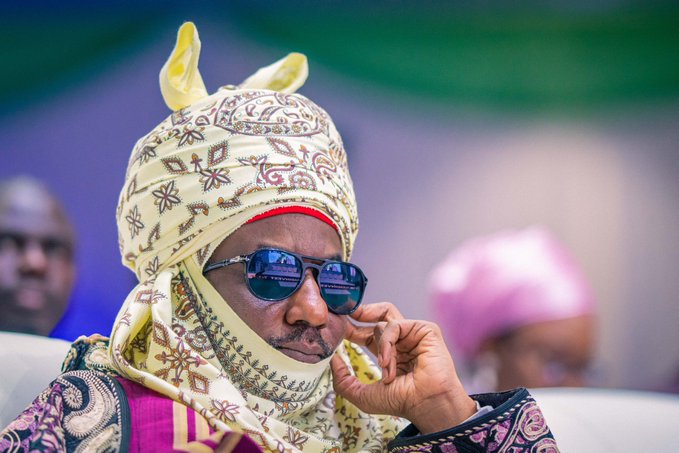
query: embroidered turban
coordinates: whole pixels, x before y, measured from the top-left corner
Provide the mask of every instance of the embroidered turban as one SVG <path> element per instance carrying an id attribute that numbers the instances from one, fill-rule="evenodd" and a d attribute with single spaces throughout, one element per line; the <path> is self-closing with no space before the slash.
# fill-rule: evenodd
<path id="1" fill-rule="evenodd" d="M 592 314 L 594 310 L 594 299 L 589 284 L 569 253 L 549 232 L 542 228 L 535 227 L 520 231 L 506 231 L 491 236 L 471 239 L 453 251 L 434 271 L 430 283 L 430 299 L 437 317 L 458 357 L 471 359 L 485 340 L 507 333 L 514 329 L 528 324 Z"/>
<path id="2" fill-rule="evenodd" d="M 124 187 L 120 195 L 117 213 L 120 247 L 124 264 L 132 269 L 141 281 L 198 251 L 201 264 L 211 253 L 210 244 L 219 237 L 223 238 L 251 218 L 274 207 L 294 205 L 312 208 L 324 213 L 335 223 L 341 237 L 345 258 L 350 256 L 358 228 L 356 201 L 341 138 L 328 114 L 315 103 L 293 91 L 303 84 L 308 72 L 306 57 L 294 53 L 268 67 L 262 69 L 239 85 L 223 87 L 208 96 L 197 68 L 200 44 L 195 26 L 187 22 L 180 31 L 176 48 L 161 72 L 161 88 L 167 104 L 176 111 L 137 143 L 128 164 Z"/>
<path id="3" fill-rule="evenodd" d="M 341 239 L 345 260 L 350 256 L 358 228 L 356 202 L 341 139 L 326 111 L 296 92 L 308 75 L 306 57 L 295 53 L 259 71 L 238 86 L 226 86 L 209 96 L 197 68 L 201 42 L 193 23 L 181 26 L 173 53 L 160 73 L 161 92 L 174 113 L 134 145 L 117 210 L 120 249 L 124 264 L 135 272 L 141 283 L 129 294 L 115 322 L 105 364 L 121 375 L 194 409 L 219 433 L 234 431 L 248 434 L 264 451 L 381 451 L 403 424 L 394 417 L 366 414 L 333 393 L 329 358 L 313 364 L 298 362 L 270 346 L 244 323 L 202 275 L 203 265 L 223 239 L 249 220 L 280 208 L 312 210 L 333 224 Z M 346 341 L 337 350 L 364 383 L 379 379 L 380 371 L 359 347 Z"/>

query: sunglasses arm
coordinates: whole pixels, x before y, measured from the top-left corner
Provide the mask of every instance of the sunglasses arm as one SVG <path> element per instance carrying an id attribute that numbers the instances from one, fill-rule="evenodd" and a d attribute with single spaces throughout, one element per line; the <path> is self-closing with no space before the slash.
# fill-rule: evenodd
<path id="1" fill-rule="evenodd" d="M 247 261 L 249 257 L 244 255 L 243 255 L 232 258 L 220 261 L 208 265 L 202 270 L 203 275 L 204 275 L 213 270 L 221 268 L 233 264 Z"/>

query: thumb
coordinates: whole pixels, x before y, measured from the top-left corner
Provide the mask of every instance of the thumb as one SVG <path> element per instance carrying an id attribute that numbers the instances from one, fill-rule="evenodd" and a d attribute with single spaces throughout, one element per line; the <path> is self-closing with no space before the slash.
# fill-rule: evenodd
<path id="1" fill-rule="evenodd" d="M 354 375 L 352 375 L 347 365 L 337 353 L 331 359 L 330 363 L 333 377 L 333 385 L 336 393 L 344 397 L 353 402 L 357 397 L 359 392 L 358 388 L 362 385 Z"/>
<path id="2" fill-rule="evenodd" d="M 385 413 L 383 405 L 376 401 L 375 387 L 383 385 L 379 382 L 368 384 L 361 383 L 356 376 L 352 375 L 348 367 L 339 355 L 335 354 L 332 358 L 330 363 L 332 371 L 334 388 L 336 393 L 350 402 L 362 411 L 368 413 Z"/>

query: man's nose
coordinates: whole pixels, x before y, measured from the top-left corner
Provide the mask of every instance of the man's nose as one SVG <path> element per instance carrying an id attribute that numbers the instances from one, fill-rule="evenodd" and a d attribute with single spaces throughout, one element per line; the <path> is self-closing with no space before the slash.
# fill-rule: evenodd
<path id="1" fill-rule="evenodd" d="M 41 244 L 35 241 L 29 241 L 24 245 L 21 262 L 21 272 L 42 275 L 46 272 L 48 260 Z"/>
<path id="2" fill-rule="evenodd" d="M 328 321 L 329 312 L 326 304 L 320 293 L 318 285 L 311 269 L 307 269 L 301 287 L 288 299 L 288 306 L 286 314 L 286 321 L 292 325 L 302 322 L 314 327 L 320 327 L 325 325 Z"/>

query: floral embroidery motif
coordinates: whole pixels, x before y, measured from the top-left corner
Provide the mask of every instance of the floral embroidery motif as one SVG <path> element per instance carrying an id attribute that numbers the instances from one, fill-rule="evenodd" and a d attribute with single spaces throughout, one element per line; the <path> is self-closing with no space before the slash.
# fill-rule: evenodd
<path id="1" fill-rule="evenodd" d="M 144 228 L 144 224 L 141 221 L 141 214 L 140 214 L 137 206 L 135 205 L 130 211 L 126 218 L 129 225 L 129 228 L 132 238 L 139 234 L 139 231 Z"/>
<path id="2" fill-rule="evenodd" d="M 177 131 L 173 135 L 174 138 L 178 140 L 177 147 L 182 147 L 186 145 L 192 145 L 196 142 L 200 142 L 206 140 L 203 132 L 205 128 L 203 127 L 191 127 L 186 124 L 181 132 Z"/>
<path id="3" fill-rule="evenodd" d="M 79 371 L 67 372 L 58 378 L 13 422 L 0 434 L 0 451 L 119 451 L 124 427 L 120 397 L 124 398 L 113 378 L 96 371 Z"/>
<path id="4" fill-rule="evenodd" d="M 220 401 L 216 400 L 212 400 L 211 402 L 214 409 L 226 420 L 232 422 L 236 422 L 236 415 L 238 415 L 240 410 L 239 406 L 235 404 L 232 404 L 225 400 Z"/>
<path id="5" fill-rule="evenodd" d="M 181 198 L 178 197 L 179 190 L 175 186 L 175 181 L 171 181 L 166 184 L 161 184 L 157 190 L 152 191 L 152 195 L 157 199 L 154 202 L 159 209 L 159 214 L 163 214 L 166 210 L 170 210 L 181 202 Z"/>
<path id="6" fill-rule="evenodd" d="M 171 375 L 169 381 L 178 387 L 183 381 L 182 376 L 185 372 L 192 383 L 203 383 L 197 386 L 201 393 L 205 393 L 207 389 L 206 379 L 193 371 L 192 368 L 196 368 L 203 364 L 207 363 L 204 359 L 197 355 L 192 354 L 190 349 L 185 348 L 183 341 L 179 340 L 176 348 L 172 348 L 168 345 L 169 352 L 165 351 L 154 356 L 163 364 L 167 366 L 154 372 L 156 376 L 166 379 Z"/>

